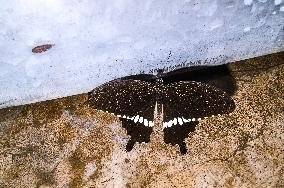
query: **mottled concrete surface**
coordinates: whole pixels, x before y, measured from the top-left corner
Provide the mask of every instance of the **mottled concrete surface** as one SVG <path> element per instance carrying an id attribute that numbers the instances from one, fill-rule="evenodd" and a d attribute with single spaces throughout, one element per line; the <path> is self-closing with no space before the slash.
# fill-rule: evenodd
<path id="1" fill-rule="evenodd" d="M 200 122 L 195 132 L 190 134 L 186 141 L 189 151 L 185 156 L 180 154 L 177 146 L 165 145 L 159 139 L 147 144 L 136 144 L 131 152 L 125 152 L 125 148 L 128 138 L 118 119 L 109 114 L 90 109 L 84 104 L 87 98 L 87 94 L 80 95 L 28 105 L 8 108 L 0 110 L 0 187 L 39 187 L 43 188 L 52 187 L 284 187 L 284 74 L 284 52 L 254 59 L 233 63 L 229 65 L 236 80 L 237 89 L 233 97 L 237 106 L 234 112 L 229 116 L 208 119 Z"/>

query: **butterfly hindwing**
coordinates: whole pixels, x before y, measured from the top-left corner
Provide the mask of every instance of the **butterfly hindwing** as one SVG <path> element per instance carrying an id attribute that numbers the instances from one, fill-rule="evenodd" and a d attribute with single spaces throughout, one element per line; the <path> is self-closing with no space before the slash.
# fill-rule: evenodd
<path id="1" fill-rule="evenodd" d="M 163 126 L 167 128 L 169 124 L 173 125 L 190 122 L 191 121 L 198 121 L 205 118 L 209 117 L 223 114 L 227 114 L 231 112 L 235 109 L 235 105 L 233 99 L 227 94 L 221 90 L 209 85 L 198 82 L 190 81 L 186 82 L 182 81 L 167 85 L 164 89 L 162 100 L 164 112 Z"/>
<path id="2" fill-rule="evenodd" d="M 199 123 L 196 121 L 194 122 L 183 123 L 182 125 L 177 124 L 170 127 L 167 127 L 163 129 L 164 135 L 164 142 L 167 144 L 175 145 L 178 144 L 180 149 L 181 154 L 186 154 L 187 150 L 186 143 L 185 145 L 185 140 L 190 132 L 194 132 L 197 124 Z"/>
<path id="3" fill-rule="evenodd" d="M 133 149 L 134 145 L 136 142 L 141 143 L 148 143 L 150 140 L 150 136 L 153 131 L 153 127 L 146 126 L 142 123 L 132 121 L 132 120 L 120 118 L 120 120 L 122 123 L 122 127 L 126 129 L 127 131 L 127 135 L 131 136 L 126 146 L 126 150 L 129 151 L 130 151 Z"/>
<path id="4" fill-rule="evenodd" d="M 135 120 L 135 122 L 141 121 L 146 124 L 150 121 L 153 121 L 153 112 L 155 105 L 155 91 L 153 88 L 153 84 L 147 82 L 135 80 L 114 80 L 98 87 L 89 93 L 89 106 L 96 109 L 111 113 L 119 117 Z"/>

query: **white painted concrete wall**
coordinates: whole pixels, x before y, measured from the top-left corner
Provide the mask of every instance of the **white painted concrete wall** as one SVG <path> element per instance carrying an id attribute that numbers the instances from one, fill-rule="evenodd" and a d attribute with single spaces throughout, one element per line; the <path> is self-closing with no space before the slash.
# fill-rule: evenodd
<path id="1" fill-rule="evenodd" d="M 284 50 L 284 2 L 279 0 L 150 0 L 28 0 L 0 0 L 0 108 L 50 99 L 86 92 L 103 83 L 115 78 L 138 73 L 142 71 L 148 72 L 153 69 L 178 65 L 182 67 L 197 64 L 220 64 Z M 48 43 L 56 45 L 46 53 L 35 54 L 30 51 L 33 47 Z"/>

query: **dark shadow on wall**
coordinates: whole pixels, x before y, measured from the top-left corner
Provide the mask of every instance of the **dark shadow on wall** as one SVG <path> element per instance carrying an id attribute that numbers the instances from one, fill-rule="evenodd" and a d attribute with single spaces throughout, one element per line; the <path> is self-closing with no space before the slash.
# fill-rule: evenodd
<path id="1" fill-rule="evenodd" d="M 218 66 L 197 66 L 186 68 L 178 69 L 178 70 L 167 73 L 163 78 L 164 83 L 167 84 L 180 81 L 195 81 L 200 82 L 214 86 L 226 92 L 227 94 L 232 95 L 235 93 L 236 89 L 236 83 L 234 78 L 231 74 L 229 69 L 227 65 L 220 65 Z"/>

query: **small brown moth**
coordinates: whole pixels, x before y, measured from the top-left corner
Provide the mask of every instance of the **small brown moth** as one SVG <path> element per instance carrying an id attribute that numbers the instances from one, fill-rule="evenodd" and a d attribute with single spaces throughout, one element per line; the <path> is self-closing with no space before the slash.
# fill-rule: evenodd
<path id="1" fill-rule="evenodd" d="M 35 53 L 40 53 L 44 52 L 48 50 L 54 46 L 54 44 L 46 44 L 38 46 L 37 46 L 32 49 L 32 52 Z"/>

